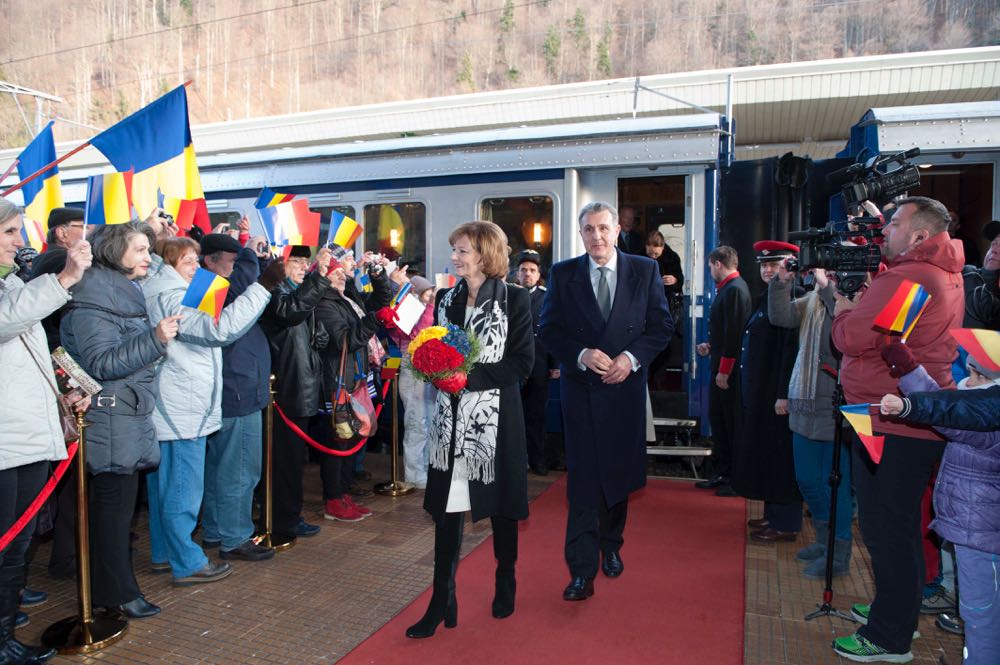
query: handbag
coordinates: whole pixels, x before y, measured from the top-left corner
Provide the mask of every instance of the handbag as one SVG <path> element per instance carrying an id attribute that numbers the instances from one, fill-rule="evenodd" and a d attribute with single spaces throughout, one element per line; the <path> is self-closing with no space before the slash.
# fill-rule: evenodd
<path id="1" fill-rule="evenodd" d="M 53 370 L 51 366 L 47 368 L 40 362 L 23 336 L 19 336 L 26 349 L 36 364 L 55 395 L 59 414 L 60 425 L 64 433 L 64 442 L 69 443 L 79 441 L 80 433 L 75 415 L 66 400 L 65 396 L 57 389 L 52 374 Z"/>
<path id="2" fill-rule="evenodd" d="M 365 381 L 356 381 L 353 392 L 347 389 L 346 363 L 348 350 L 347 337 L 345 334 L 343 342 L 336 388 L 332 400 L 333 408 L 332 419 L 334 447 L 340 450 L 346 450 L 359 441 L 372 435 L 377 431 L 377 422 L 373 405 Z"/>

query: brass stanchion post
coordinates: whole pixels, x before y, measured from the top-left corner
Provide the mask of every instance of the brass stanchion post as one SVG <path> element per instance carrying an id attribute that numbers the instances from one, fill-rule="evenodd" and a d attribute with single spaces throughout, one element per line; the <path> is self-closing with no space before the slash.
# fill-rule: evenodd
<path id="1" fill-rule="evenodd" d="M 91 602 L 88 501 L 84 413 L 76 412 L 76 418 L 79 435 L 77 458 L 77 521 L 76 530 L 79 616 L 68 617 L 49 626 L 40 638 L 43 644 L 64 654 L 88 653 L 107 647 L 122 638 L 129 624 L 125 618 L 115 614 L 110 614 L 94 617 Z"/>
<path id="2" fill-rule="evenodd" d="M 273 534 L 273 443 L 274 401 L 276 392 L 274 388 L 275 376 L 271 375 L 269 381 L 269 393 L 270 397 L 265 412 L 265 454 L 264 475 L 265 483 L 264 500 L 263 531 L 254 536 L 254 541 L 264 547 L 271 547 L 277 552 L 284 551 L 294 546 L 296 539 L 295 535 Z"/>
<path id="3" fill-rule="evenodd" d="M 398 383 L 399 373 L 392 380 L 392 403 L 393 407 L 392 426 L 391 463 L 392 478 L 389 482 L 376 485 L 374 491 L 380 494 L 394 497 L 408 494 L 414 491 L 414 486 L 398 481 Z"/>

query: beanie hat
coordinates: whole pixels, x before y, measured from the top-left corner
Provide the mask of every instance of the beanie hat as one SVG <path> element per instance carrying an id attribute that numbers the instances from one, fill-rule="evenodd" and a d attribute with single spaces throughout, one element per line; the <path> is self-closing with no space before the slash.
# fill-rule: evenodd
<path id="1" fill-rule="evenodd" d="M 967 358 L 967 365 L 971 367 L 987 378 L 995 381 L 1000 378 L 1000 371 L 996 371 L 985 369 L 981 366 L 980 362 L 976 360 L 974 356 L 970 354 Z"/>
<path id="2" fill-rule="evenodd" d="M 433 288 L 434 285 L 427 279 L 418 275 L 409 279 L 412 286 L 413 293 L 419 297 L 424 292 L 428 289 Z"/>

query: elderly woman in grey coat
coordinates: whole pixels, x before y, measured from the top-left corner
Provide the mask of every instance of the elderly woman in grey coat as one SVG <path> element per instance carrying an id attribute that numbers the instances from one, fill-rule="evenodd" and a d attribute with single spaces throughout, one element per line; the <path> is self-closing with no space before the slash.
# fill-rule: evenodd
<path id="1" fill-rule="evenodd" d="M 780 267 L 778 276 L 769 283 L 769 319 L 774 326 L 799 329 L 799 349 L 795 362 L 788 391 L 789 411 L 789 426 L 793 433 L 793 452 L 796 480 L 802 495 L 810 509 L 817 540 L 797 552 L 796 559 L 807 564 L 802 572 L 807 577 L 821 579 L 825 576 L 830 509 L 830 488 L 827 480 L 832 469 L 835 424 L 832 400 L 836 384 L 838 364 L 831 343 L 831 331 L 834 307 L 834 286 L 822 269 L 814 269 L 815 289 L 803 297 L 792 300 L 793 274 Z M 834 575 L 842 575 L 849 572 L 852 541 L 851 457 L 846 436 L 842 442 L 835 532 Z"/>
<path id="2" fill-rule="evenodd" d="M 152 235 L 148 226 L 140 221 L 103 227 L 94 239 L 94 265 L 71 291 L 74 299 L 67 305 L 60 327 L 62 345 L 84 370 L 104 386 L 102 392 L 94 397 L 87 419 L 87 466 L 90 476 L 90 537 L 93 604 L 115 609 L 133 619 L 158 614 L 159 608 L 145 600 L 134 576 L 130 556 L 130 529 L 138 488 L 140 470 L 158 466 L 159 454 L 152 418 L 157 392 L 153 365 L 162 359 L 171 341 L 177 334 L 179 316 L 173 316 L 151 325 L 137 280 L 147 275 L 151 261 L 149 250 Z"/>
<path id="3" fill-rule="evenodd" d="M 67 251 L 66 265 L 61 273 L 45 275 L 26 285 L 18 276 L 15 256 L 24 243 L 21 234 L 23 221 L 20 208 L 0 198 L 0 365 L 3 369 L 3 380 L 0 384 L 0 534 L 5 534 L 39 493 L 48 476 L 50 461 L 65 459 L 66 451 L 56 398 L 56 382 L 41 321 L 70 300 L 69 288 L 78 282 L 91 263 L 89 243 L 79 242 Z M 26 646 L 15 639 L 14 628 L 19 595 L 25 584 L 25 554 L 36 524 L 33 518 L 0 553 L 0 663 L 45 662 L 55 654 L 55 650 Z"/>

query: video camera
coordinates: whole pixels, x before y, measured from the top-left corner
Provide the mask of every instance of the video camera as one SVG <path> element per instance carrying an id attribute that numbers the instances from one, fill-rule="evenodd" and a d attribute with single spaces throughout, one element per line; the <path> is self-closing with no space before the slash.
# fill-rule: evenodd
<path id="1" fill-rule="evenodd" d="M 800 245 L 800 255 L 786 261 L 786 269 L 793 272 L 820 268 L 837 273 L 838 289 L 842 294 L 850 296 L 863 286 L 868 273 L 877 271 L 881 258 L 881 252 L 876 240 L 882 236 L 882 221 L 872 217 L 864 216 L 841 222 L 830 222 L 824 227 L 789 233 L 789 240 Z M 862 203 L 867 200 L 881 206 L 920 183 L 919 169 L 905 160 L 919 155 L 919 147 L 908 151 L 886 156 L 877 155 L 862 163 L 857 163 L 832 173 L 826 178 L 829 184 L 840 187 L 841 197 L 848 211 L 855 212 L 862 208 Z M 858 238 L 864 238 L 866 244 L 858 244 L 853 241 Z"/>

